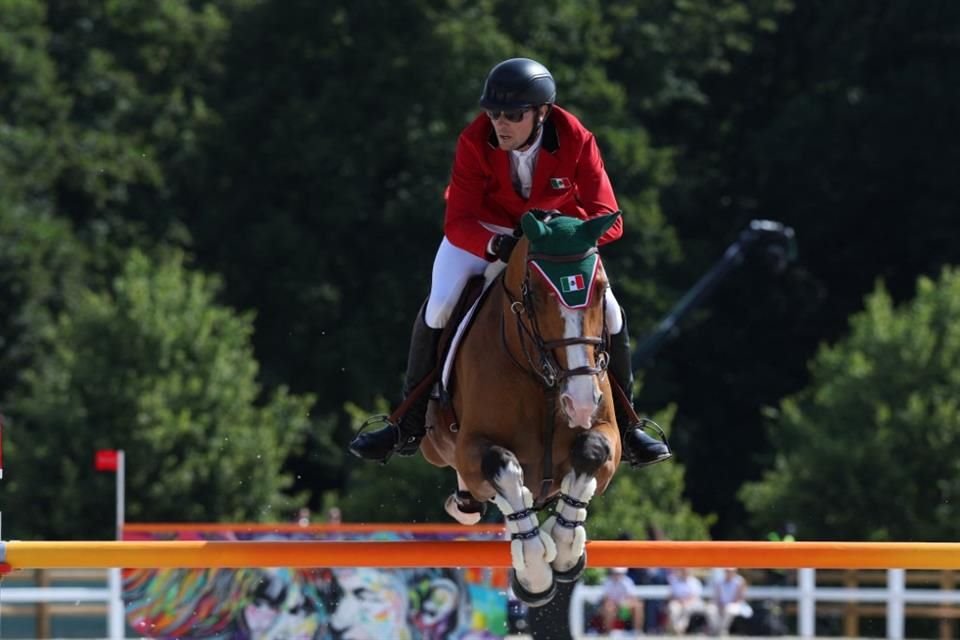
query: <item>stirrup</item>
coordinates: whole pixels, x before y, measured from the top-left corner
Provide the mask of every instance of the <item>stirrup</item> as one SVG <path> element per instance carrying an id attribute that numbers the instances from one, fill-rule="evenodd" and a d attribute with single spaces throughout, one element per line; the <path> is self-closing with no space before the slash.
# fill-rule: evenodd
<path id="1" fill-rule="evenodd" d="M 394 423 L 390 422 L 388 414 L 375 414 L 367 418 L 361 425 L 354 436 L 354 439 L 358 437 L 366 430 L 373 425 L 393 426 L 396 427 Z"/>
<path id="2" fill-rule="evenodd" d="M 647 429 L 653 429 L 658 433 L 660 442 L 666 449 L 666 453 L 660 455 L 653 459 L 645 460 L 639 460 L 633 455 L 626 456 L 626 461 L 632 468 L 637 469 L 663 462 L 672 458 L 673 453 L 664 430 L 655 422 L 648 418 L 639 418 L 638 422 L 627 427 L 627 429 L 640 429 L 642 434 Z M 651 438 L 653 441 L 657 438 Z M 622 433 L 620 437 L 624 437 Z"/>
<path id="3" fill-rule="evenodd" d="M 672 451 L 665 433 L 663 429 L 655 422 L 651 419 L 643 417 L 639 419 L 639 423 L 636 425 L 643 429 L 649 429 L 651 425 L 659 434 L 661 442 L 667 447 L 668 451 Z"/>
<path id="4" fill-rule="evenodd" d="M 379 462 L 385 465 L 394 453 L 403 457 L 410 457 L 415 455 L 419 449 L 422 440 L 426 434 L 426 428 L 422 434 L 411 435 L 405 434 L 402 427 L 397 423 L 391 422 L 387 414 L 375 414 L 366 419 L 361 425 L 354 438 L 359 437 L 360 434 L 372 425 L 382 425 L 385 427 L 392 428 L 396 431 L 397 437 L 391 449 Z M 402 421 L 403 417 L 399 419 Z"/>
<path id="5" fill-rule="evenodd" d="M 394 453 L 398 451 L 403 443 L 399 439 L 400 432 L 398 426 L 389 420 L 389 415 L 385 414 L 376 414 L 367 418 L 361 425 L 354 436 L 351 444 L 361 436 L 369 427 L 382 425 L 383 428 L 392 428 L 396 430 L 398 436 L 397 440 L 386 453 L 382 458 L 366 458 L 351 449 L 352 453 L 360 458 L 375 461 L 382 465 L 386 465 Z"/>

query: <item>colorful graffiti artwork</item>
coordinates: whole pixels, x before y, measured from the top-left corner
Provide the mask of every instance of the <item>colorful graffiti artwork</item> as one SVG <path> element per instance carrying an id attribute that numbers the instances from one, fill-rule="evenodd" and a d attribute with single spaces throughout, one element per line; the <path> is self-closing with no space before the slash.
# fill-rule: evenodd
<path id="1" fill-rule="evenodd" d="M 487 640 L 506 636 L 507 601 L 503 574 L 489 570 L 340 568 L 332 569 L 265 568 L 228 570 L 124 570 L 124 598 L 128 625 L 138 634 L 151 638 L 207 638 L 217 640 L 384 640 Z M 311 531 L 249 531 L 240 527 L 235 531 L 199 532 L 186 526 L 179 532 L 124 531 L 124 539 L 207 539 L 211 540 L 316 539 L 449 539 L 450 535 L 397 533 L 382 529 L 375 533 L 349 534 Z M 491 539 L 489 533 L 471 537 Z"/>

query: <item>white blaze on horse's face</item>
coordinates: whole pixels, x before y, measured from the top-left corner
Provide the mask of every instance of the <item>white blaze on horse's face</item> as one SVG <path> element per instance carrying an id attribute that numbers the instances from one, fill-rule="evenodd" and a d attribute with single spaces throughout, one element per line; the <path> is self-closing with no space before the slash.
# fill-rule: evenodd
<path id="1" fill-rule="evenodd" d="M 560 397 L 560 404 L 568 419 L 568 423 L 571 428 L 580 428 L 589 429 L 592 425 L 594 416 L 602 396 L 597 376 L 593 375 L 574 375 L 565 379 Z M 560 309 L 564 324 L 564 338 L 578 338 L 584 335 L 584 326 L 585 312 L 581 310 L 573 310 L 561 305 Z M 575 344 L 566 347 L 567 369 L 595 366 L 592 360 L 593 347 L 589 345 Z"/>

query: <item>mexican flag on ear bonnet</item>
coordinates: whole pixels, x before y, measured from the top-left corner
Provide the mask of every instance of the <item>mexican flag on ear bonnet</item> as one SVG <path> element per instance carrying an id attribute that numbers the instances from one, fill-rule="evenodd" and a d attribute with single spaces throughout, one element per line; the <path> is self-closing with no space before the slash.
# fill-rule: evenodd
<path id="1" fill-rule="evenodd" d="M 614 223 L 621 213 L 615 213 L 596 217 L 585 221 L 574 217 L 558 216 L 543 223 L 530 212 L 521 218 L 521 227 L 530 244 L 528 262 L 535 272 L 539 273 L 554 290 L 563 305 L 572 309 L 584 308 L 589 305 L 594 280 L 599 269 L 600 259 L 595 250 L 598 240 Z"/>

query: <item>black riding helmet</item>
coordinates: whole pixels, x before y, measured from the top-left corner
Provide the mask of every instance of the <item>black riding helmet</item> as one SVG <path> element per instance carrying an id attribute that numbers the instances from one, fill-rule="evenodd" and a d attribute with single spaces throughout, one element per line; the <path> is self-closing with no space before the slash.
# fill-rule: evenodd
<path id="1" fill-rule="evenodd" d="M 533 107 L 546 104 L 552 105 L 556 98 L 556 87 L 553 77 L 547 68 L 538 62 L 527 58 L 511 58 L 496 65 L 489 73 L 486 79 L 480 101 L 481 108 L 492 110 L 510 110 Z"/>

